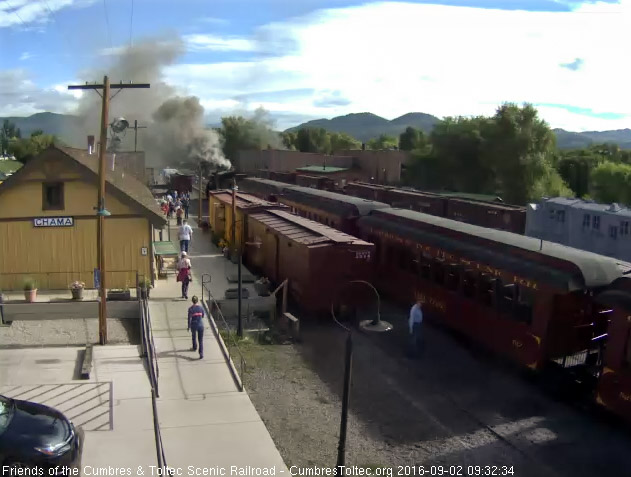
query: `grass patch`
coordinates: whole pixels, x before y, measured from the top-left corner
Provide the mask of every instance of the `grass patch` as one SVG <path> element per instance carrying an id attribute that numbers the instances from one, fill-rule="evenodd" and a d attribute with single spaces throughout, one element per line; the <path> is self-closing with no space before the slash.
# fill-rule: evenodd
<path id="1" fill-rule="evenodd" d="M 18 161 L 10 160 L 0 160 L 0 172 L 7 173 L 12 173 L 16 171 L 20 168 L 22 167 L 22 163 Z"/>

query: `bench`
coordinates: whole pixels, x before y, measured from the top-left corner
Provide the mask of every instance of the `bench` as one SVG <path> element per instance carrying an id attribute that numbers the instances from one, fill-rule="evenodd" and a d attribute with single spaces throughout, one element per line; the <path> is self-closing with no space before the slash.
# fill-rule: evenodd
<path id="1" fill-rule="evenodd" d="M 86 349 L 83 356 L 83 361 L 81 369 L 81 379 L 89 379 L 92 366 L 93 354 L 93 346 L 90 344 L 86 346 Z"/>

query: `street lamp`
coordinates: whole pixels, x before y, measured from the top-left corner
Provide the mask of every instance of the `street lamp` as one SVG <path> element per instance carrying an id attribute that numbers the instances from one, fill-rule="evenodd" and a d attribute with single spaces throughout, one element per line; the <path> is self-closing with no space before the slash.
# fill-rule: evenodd
<path id="1" fill-rule="evenodd" d="M 345 467 L 345 453 L 348 413 L 352 367 L 352 332 L 351 328 L 344 326 L 337 320 L 334 310 L 334 300 L 331 303 L 331 314 L 335 322 L 342 328 L 347 331 L 347 337 L 345 349 L 345 367 L 344 382 L 340 428 L 340 433 L 338 445 L 337 467 Z M 359 283 L 370 287 L 375 293 L 377 297 L 377 317 L 373 320 L 363 320 L 359 325 L 361 329 L 371 332 L 383 332 L 392 330 L 393 326 L 391 324 L 380 319 L 380 295 L 374 286 L 369 282 L 362 280 L 353 280 L 346 283 L 338 292 L 338 297 L 342 290 L 351 284 Z"/>

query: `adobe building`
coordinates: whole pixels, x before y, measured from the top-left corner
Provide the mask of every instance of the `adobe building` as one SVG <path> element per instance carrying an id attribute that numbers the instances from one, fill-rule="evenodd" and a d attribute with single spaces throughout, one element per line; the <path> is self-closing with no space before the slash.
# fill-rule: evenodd
<path id="1" fill-rule="evenodd" d="M 337 151 L 332 155 L 295 151 L 266 149 L 267 150 L 249 150 L 239 151 L 236 166 L 239 172 L 262 177 L 271 177 L 271 172 L 295 172 L 310 175 L 329 175 L 336 171 L 335 182 L 342 186 L 342 181 L 348 182 L 357 180 L 381 184 L 398 184 L 401 180 L 401 173 L 411 156 L 407 151 L 393 150 L 353 150 Z"/>
<path id="2" fill-rule="evenodd" d="M 28 162 L 0 185 L 0 290 L 22 290 L 22 281 L 27 277 L 36 280 L 39 290 L 55 290 L 68 289 L 69 284 L 77 280 L 85 282 L 87 288 L 93 288 L 97 263 L 97 220 L 96 209 L 98 194 L 98 156 L 85 150 L 53 146 Z M 166 221 L 149 189 L 129 173 L 116 169 L 112 171 L 109 165 L 106 169 L 105 208 L 112 214 L 104 219 L 106 267 L 106 284 L 109 289 L 135 288 L 137 274 L 147 277 L 154 277 L 153 229 L 165 227 Z"/>

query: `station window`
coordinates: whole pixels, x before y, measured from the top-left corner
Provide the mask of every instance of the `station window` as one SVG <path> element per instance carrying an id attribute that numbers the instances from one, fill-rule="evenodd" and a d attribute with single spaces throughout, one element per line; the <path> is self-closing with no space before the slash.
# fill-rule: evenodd
<path id="1" fill-rule="evenodd" d="M 629 233 L 629 222 L 627 221 L 621 221 L 620 226 L 620 235 L 628 235 Z"/>
<path id="2" fill-rule="evenodd" d="M 460 283 L 460 278 L 461 266 L 457 264 L 450 264 L 448 268 L 447 278 L 446 282 L 446 286 L 449 290 L 456 291 L 458 290 Z"/>
<path id="3" fill-rule="evenodd" d="M 617 227 L 613 226 L 609 226 L 609 236 L 613 239 L 615 240 L 617 238 L 617 234 L 618 230 Z"/>
<path id="4" fill-rule="evenodd" d="M 593 229 L 595 230 L 599 230 L 600 228 L 600 216 L 594 216 L 593 221 Z"/>
<path id="5" fill-rule="evenodd" d="M 42 198 L 42 210 L 64 210 L 64 184 L 61 182 L 56 182 L 54 183 L 43 183 Z"/>
<path id="6" fill-rule="evenodd" d="M 583 219 L 583 226 L 584 228 L 588 228 L 589 227 L 591 222 L 591 218 L 590 214 L 584 214 Z"/>
<path id="7" fill-rule="evenodd" d="M 474 270 L 465 270 L 463 273 L 463 284 L 462 291 L 464 295 L 469 298 L 474 298 L 476 294 L 477 284 L 477 279 L 476 274 Z"/>
<path id="8" fill-rule="evenodd" d="M 558 222 L 564 223 L 565 221 L 565 211 L 563 210 L 558 210 L 556 213 L 556 217 Z"/>
<path id="9" fill-rule="evenodd" d="M 549 214 L 550 219 L 553 220 L 555 219 L 555 211 L 554 209 L 550 209 Z"/>
<path id="10" fill-rule="evenodd" d="M 440 285 L 444 285 L 446 276 L 445 265 L 442 260 L 436 259 L 433 264 L 432 269 L 433 267 L 433 279 L 436 283 Z"/>
<path id="11" fill-rule="evenodd" d="M 480 275 L 479 285 L 479 298 L 482 303 L 488 306 L 492 306 L 494 299 L 495 293 L 495 289 L 493 280 L 490 275 L 484 273 Z"/>

